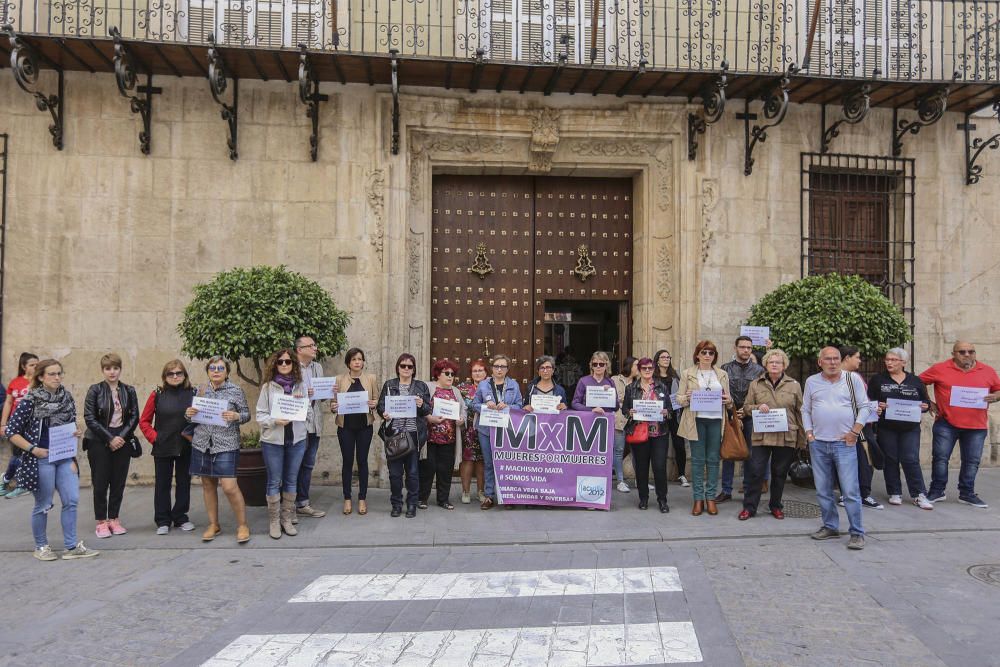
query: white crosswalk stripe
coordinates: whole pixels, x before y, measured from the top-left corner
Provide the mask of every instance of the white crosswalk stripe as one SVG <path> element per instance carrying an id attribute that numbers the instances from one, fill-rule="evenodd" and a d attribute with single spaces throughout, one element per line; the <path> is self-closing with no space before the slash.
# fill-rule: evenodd
<path id="1" fill-rule="evenodd" d="M 523 627 L 367 632 L 331 632 L 241 635 L 204 664 L 210 667 L 234 667 L 394 665 L 437 667 L 518 667 L 606 665 L 611 666 L 702 662 L 702 653 L 692 622 L 683 620 L 634 622 L 626 614 L 625 623 L 571 624 L 554 622 L 547 626 L 527 625 Z M 624 604 L 627 595 L 682 592 L 681 580 L 675 567 L 637 567 L 488 572 L 322 575 L 293 597 L 288 603 L 407 602 L 521 598 L 621 596 Z"/>
<path id="2" fill-rule="evenodd" d="M 468 573 L 345 575 L 322 576 L 290 600 L 290 602 L 391 601 L 500 598 L 550 596 L 674 592 L 682 590 L 676 567 L 643 567 L 633 568 L 580 569 Z"/>

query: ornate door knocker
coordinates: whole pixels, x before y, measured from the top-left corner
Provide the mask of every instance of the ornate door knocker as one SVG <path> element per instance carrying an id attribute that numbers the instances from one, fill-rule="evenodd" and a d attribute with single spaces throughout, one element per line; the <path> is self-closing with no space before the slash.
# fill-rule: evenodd
<path id="1" fill-rule="evenodd" d="M 472 267 L 470 271 L 478 276 L 481 280 L 485 280 L 486 276 L 494 271 L 487 257 L 486 252 L 487 249 L 486 244 L 481 242 L 477 246 L 477 253 Z"/>
<path id="2" fill-rule="evenodd" d="M 580 244 L 577 249 L 578 259 L 576 265 L 572 272 L 584 283 L 589 277 L 596 275 L 597 271 L 591 259 L 590 252 L 586 245 Z"/>

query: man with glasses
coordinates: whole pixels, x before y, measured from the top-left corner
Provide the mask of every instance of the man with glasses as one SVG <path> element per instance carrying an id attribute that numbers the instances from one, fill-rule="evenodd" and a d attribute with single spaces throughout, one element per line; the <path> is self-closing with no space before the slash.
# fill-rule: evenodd
<path id="1" fill-rule="evenodd" d="M 312 419 L 307 420 L 306 448 L 298 474 L 296 490 L 296 516 L 319 518 L 325 516 L 326 512 L 311 507 L 309 497 L 312 472 L 315 466 L 322 429 L 322 410 L 317 406 L 318 401 L 313 401 Z M 300 363 L 303 382 L 308 389 L 309 395 L 313 394 L 311 382 L 312 378 L 323 377 L 322 365 L 316 361 L 318 346 L 312 337 L 303 335 L 295 340 L 295 350 Z M 292 522 L 297 523 L 297 517 Z"/>
<path id="2" fill-rule="evenodd" d="M 988 419 L 987 410 L 989 405 L 1000 400 L 1000 378 L 992 367 L 976 361 L 976 349 L 970 342 L 960 341 L 953 344 L 953 358 L 933 365 L 918 377 L 925 385 L 933 385 L 935 403 L 931 403 L 931 411 L 937 415 L 933 430 L 932 463 L 932 479 L 927 498 L 932 503 L 945 500 L 948 477 L 948 463 L 957 441 L 959 445 L 961 464 L 958 482 L 959 502 L 984 509 L 989 506 L 975 494 L 974 487 L 987 431 Z M 952 405 L 952 396 L 959 389 L 977 389 L 987 391 L 979 407 Z M 971 392 L 960 391 L 964 398 Z"/>
<path id="3" fill-rule="evenodd" d="M 742 419 L 744 437 L 749 451 L 752 435 L 752 415 L 743 413 L 742 408 L 751 383 L 763 374 L 765 369 L 757 361 L 753 354 L 753 346 L 751 338 L 739 335 L 735 342 L 735 355 L 733 360 L 720 366 L 729 375 L 730 389 L 737 413 Z M 735 461 L 723 461 L 721 469 L 721 490 L 715 499 L 716 504 L 732 500 L 735 466 Z M 749 482 L 749 459 L 743 466 L 743 491 L 746 492 Z M 765 474 L 764 488 L 770 478 L 769 469 Z"/>

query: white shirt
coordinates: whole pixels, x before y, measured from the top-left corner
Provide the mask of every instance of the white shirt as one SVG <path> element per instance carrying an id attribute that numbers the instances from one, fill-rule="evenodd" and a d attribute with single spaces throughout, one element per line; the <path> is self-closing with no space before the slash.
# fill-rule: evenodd
<path id="1" fill-rule="evenodd" d="M 827 441 L 843 441 L 848 430 L 860 431 L 872 413 L 874 409 L 868 401 L 865 386 L 858 374 L 841 371 L 839 377 L 832 382 L 824 377 L 821 372 L 807 378 L 803 393 L 803 425 L 806 431 L 812 431 L 816 440 Z M 853 384 L 859 409 L 857 416 L 855 416 L 848 384 L 848 375 Z"/>

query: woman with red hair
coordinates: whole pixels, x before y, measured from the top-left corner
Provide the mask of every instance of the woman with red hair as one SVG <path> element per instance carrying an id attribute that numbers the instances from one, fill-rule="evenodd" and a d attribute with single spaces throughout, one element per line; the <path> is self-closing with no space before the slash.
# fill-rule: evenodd
<path id="1" fill-rule="evenodd" d="M 728 373 L 715 367 L 718 360 L 718 349 L 711 341 L 703 340 L 698 343 L 693 354 L 694 365 L 682 371 L 676 398 L 679 404 L 685 407 L 690 406 L 692 391 L 721 391 L 722 399 L 717 410 L 684 410 L 678 429 L 678 435 L 690 441 L 692 469 L 693 504 L 692 515 L 699 516 L 705 509 L 711 516 L 718 513 L 715 500 L 719 475 L 722 428 L 725 410 L 723 404 L 728 407 L 733 403 L 730 394 Z"/>
<path id="2" fill-rule="evenodd" d="M 421 510 L 427 508 L 432 486 L 436 479 L 436 495 L 438 507 L 448 510 L 453 510 L 455 506 L 450 503 L 450 489 L 454 468 L 461 462 L 461 452 L 458 446 L 467 416 L 464 398 L 458 388 L 453 385 L 459 367 L 448 359 L 440 359 L 432 366 L 431 378 L 437 382 L 431 386 L 431 405 L 433 410 L 435 405 L 447 401 L 458 403 L 459 419 L 455 419 L 433 414 L 427 416 L 428 430 L 428 445 L 421 455 L 420 466 L 420 501 L 418 506 Z"/>

